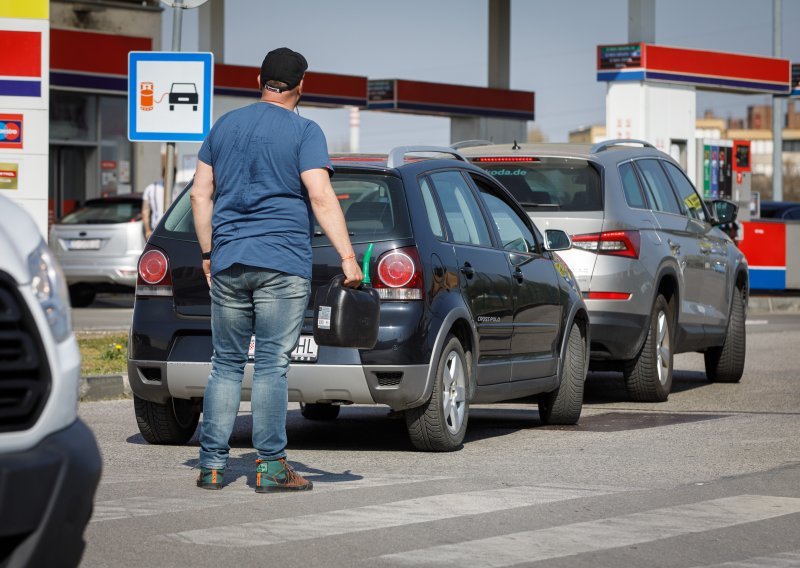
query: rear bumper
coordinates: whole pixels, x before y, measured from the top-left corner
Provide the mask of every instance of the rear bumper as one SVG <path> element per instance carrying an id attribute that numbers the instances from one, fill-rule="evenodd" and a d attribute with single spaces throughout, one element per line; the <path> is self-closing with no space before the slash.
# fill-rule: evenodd
<path id="1" fill-rule="evenodd" d="M 649 321 L 649 316 L 619 312 L 603 311 L 592 311 L 590 306 L 591 360 L 596 361 L 629 360 L 634 358 L 639 352 L 647 334 Z"/>
<path id="2" fill-rule="evenodd" d="M 62 269 L 69 284 L 81 282 L 104 284 L 113 284 L 132 287 L 136 285 L 137 263 L 138 258 L 127 258 L 121 262 L 117 258 L 112 264 L 88 263 L 71 263 L 61 262 Z"/>
<path id="3" fill-rule="evenodd" d="M 82 421 L 76 420 L 72 425 L 44 439 L 32 449 L 2 456 L 0 468 L 0 501 L 3 513 L 0 519 L 0 565 L 21 566 L 76 566 L 79 562 L 85 545 L 83 533 L 92 513 L 94 496 L 101 474 L 101 458 L 94 436 Z"/>
<path id="4" fill-rule="evenodd" d="M 384 404 L 396 409 L 407 408 L 424 395 L 428 373 L 428 365 L 382 365 L 295 363 L 290 366 L 288 374 L 288 389 L 290 402 L 355 404 Z M 132 391 L 141 398 L 162 404 L 166 403 L 170 397 L 183 399 L 202 398 L 211 369 L 211 362 L 172 362 L 128 360 L 128 376 Z M 252 363 L 248 363 L 245 368 L 242 390 L 242 400 L 250 400 L 254 367 Z M 358 357 L 357 350 L 341 349 L 341 351 L 352 351 L 353 356 Z"/>

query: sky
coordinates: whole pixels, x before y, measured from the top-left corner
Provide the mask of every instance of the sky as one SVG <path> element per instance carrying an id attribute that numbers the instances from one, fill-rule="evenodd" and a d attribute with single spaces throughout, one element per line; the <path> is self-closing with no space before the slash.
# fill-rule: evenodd
<path id="1" fill-rule="evenodd" d="M 487 87 L 488 0 L 291 0 L 226 0 L 224 63 L 257 67 L 269 50 L 285 45 L 304 54 L 312 71 L 366 76 L 371 79 L 394 78 Z M 550 142 L 566 141 L 569 131 L 588 125 L 605 123 L 605 84 L 596 80 L 596 45 L 627 42 L 627 0 L 511 0 L 510 88 L 536 92 L 536 120 L 528 124 L 542 131 Z M 656 44 L 768 56 L 772 56 L 772 0 L 656 0 Z M 385 152 L 397 145 L 418 144 L 449 145 L 449 118 L 362 111 L 361 116 L 360 151 Z M 697 92 L 697 111 L 700 116 L 709 108 L 719 117 L 745 117 L 747 105 L 770 104 L 769 95 L 738 95 Z M 326 134 L 331 151 L 347 151 L 349 138 L 349 112 L 345 109 L 316 109 L 302 106 L 299 113 L 318 122 Z M 782 0 L 782 56 L 800 64 L 800 0 Z M 184 10 L 181 50 L 198 50 L 197 10 Z M 165 8 L 162 25 L 164 49 L 172 44 L 172 8 Z"/>

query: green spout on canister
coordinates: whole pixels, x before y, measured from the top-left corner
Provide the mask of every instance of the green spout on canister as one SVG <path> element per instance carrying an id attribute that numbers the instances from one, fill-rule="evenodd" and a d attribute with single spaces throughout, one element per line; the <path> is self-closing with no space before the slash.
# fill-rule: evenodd
<path id="1" fill-rule="evenodd" d="M 371 283 L 369 272 L 369 267 L 373 249 L 373 243 L 369 243 L 363 258 L 362 263 L 362 272 L 364 276 L 362 283 L 365 285 L 370 285 Z"/>

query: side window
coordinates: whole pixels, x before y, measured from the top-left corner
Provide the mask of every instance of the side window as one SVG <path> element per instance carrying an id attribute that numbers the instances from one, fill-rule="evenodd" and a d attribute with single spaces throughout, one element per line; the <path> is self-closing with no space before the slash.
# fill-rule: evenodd
<path id="1" fill-rule="evenodd" d="M 457 243 L 491 246 L 491 240 L 488 228 L 482 215 L 478 204 L 464 177 L 458 171 L 437 172 L 430 176 L 435 191 L 442 206 L 444 215 L 452 240 Z"/>
<path id="2" fill-rule="evenodd" d="M 494 194 L 489 186 L 473 176 L 473 179 L 478 187 L 482 198 L 489 212 L 490 217 L 496 228 L 501 241 L 501 245 L 504 250 L 520 252 L 533 252 L 536 248 L 536 242 L 533 234 L 525 222 L 513 208 Z"/>
<path id="3" fill-rule="evenodd" d="M 700 197 L 682 171 L 676 166 L 670 162 L 662 161 L 663 164 L 678 193 L 679 197 L 683 203 L 689 217 L 704 222 L 708 220 Z"/>
<path id="4" fill-rule="evenodd" d="M 619 170 L 624 193 L 627 202 L 630 207 L 642 209 L 646 209 L 647 205 L 640 185 L 635 172 L 631 163 L 627 162 L 620 165 Z"/>
<path id="5" fill-rule="evenodd" d="M 666 175 L 656 159 L 642 159 L 635 162 L 637 168 L 640 173 L 654 209 L 660 211 L 677 214 L 682 214 L 680 207 Z"/>
<path id="6" fill-rule="evenodd" d="M 441 238 L 444 236 L 443 230 L 432 192 L 427 178 L 421 178 L 420 186 L 429 224 L 434 235 Z"/>

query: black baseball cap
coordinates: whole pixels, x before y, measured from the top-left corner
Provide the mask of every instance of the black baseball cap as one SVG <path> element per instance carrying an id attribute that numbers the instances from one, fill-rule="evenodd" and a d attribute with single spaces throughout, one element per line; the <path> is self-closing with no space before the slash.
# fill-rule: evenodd
<path id="1" fill-rule="evenodd" d="M 281 47 L 269 52 L 264 59 L 261 66 L 261 77 L 262 87 L 274 92 L 282 92 L 294 89 L 301 81 L 308 67 L 307 62 L 303 55 L 286 47 Z M 287 84 L 286 88 L 278 88 L 266 85 L 268 81 L 279 81 Z"/>

